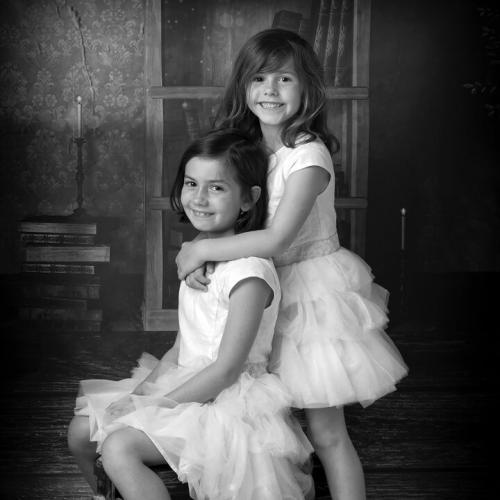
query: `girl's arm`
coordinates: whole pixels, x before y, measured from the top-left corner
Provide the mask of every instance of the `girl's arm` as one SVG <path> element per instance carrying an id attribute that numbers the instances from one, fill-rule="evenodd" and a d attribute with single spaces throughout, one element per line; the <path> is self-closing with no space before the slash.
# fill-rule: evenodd
<path id="1" fill-rule="evenodd" d="M 260 278 L 252 277 L 241 281 L 231 290 L 228 316 L 220 346 L 217 360 L 173 391 L 164 396 L 179 403 L 188 402 L 198 402 L 203 403 L 216 397 L 221 391 L 235 382 L 241 373 L 257 333 L 265 307 L 272 301 L 272 291 L 268 284 Z"/>
<path id="2" fill-rule="evenodd" d="M 160 361 L 147 377 L 132 391 L 132 394 L 141 395 L 143 394 L 143 390 L 144 384 L 151 383 L 155 383 L 160 367 L 162 366 L 162 362 L 168 362 L 177 365 L 178 361 L 179 346 L 180 338 L 178 333 L 174 344 L 163 356 Z"/>
<path id="3" fill-rule="evenodd" d="M 331 175 L 320 166 L 310 166 L 291 174 L 286 183 L 285 191 L 270 227 L 260 230 L 252 231 L 228 237 L 213 239 L 206 239 L 184 244 L 176 258 L 179 279 L 183 279 L 192 271 L 208 261 L 224 261 L 251 256 L 266 258 L 278 255 L 287 249 L 308 216 L 318 195 L 327 187 Z"/>
<path id="4" fill-rule="evenodd" d="M 156 380 L 158 372 L 162 362 L 165 361 L 177 364 L 178 360 L 179 346 L 179 334 L 177 334 L 175 342 L 171 349 L 166 352 L 159 363 L 143 381 L 137 385 L 135 389 L 130 393 L 113 402 L 106 408 L 106 412 L 114 418 L 118 418 L 135 410 L 136 406 L 132 398 L 132 395 L 136 395 L 140 396 L 149 394 L 146 387 L 149 382 L 154 383 Z"/>

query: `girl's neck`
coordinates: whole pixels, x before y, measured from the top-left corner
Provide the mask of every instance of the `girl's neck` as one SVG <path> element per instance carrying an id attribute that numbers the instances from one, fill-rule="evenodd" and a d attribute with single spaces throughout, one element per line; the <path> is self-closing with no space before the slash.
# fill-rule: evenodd
<path id="1" fill-rule="evenodd" d="M 264 126 L 263 127 L 261 123 L 262 138 L 264 144 L 267 149 L 274 153 L 280 149 L 283 145 L 281 137 L 281 129 L 272 128 Z"/>

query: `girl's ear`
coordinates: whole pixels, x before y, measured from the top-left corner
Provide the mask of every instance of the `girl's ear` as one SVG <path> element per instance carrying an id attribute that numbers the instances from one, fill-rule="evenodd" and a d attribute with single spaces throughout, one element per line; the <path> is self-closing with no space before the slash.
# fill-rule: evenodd
<path id="1" fill-rule="evenodd" d="M 259 199 L 261 195 L 261 188 L 258 186 L 252 186 L 250 190 L 250 192 L 251 200 L 244 202 L 241 207 L 241 210 L 245 212 L 251 209 L 256 203 Z"/>

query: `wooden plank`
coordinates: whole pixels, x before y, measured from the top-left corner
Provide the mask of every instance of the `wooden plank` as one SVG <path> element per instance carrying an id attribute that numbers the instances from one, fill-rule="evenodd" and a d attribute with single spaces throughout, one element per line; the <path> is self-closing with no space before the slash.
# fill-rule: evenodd
<path id="1" fill-rule="evenodd" d="M 485 422 L 485 415 L 490 403 L 490 394 L 476 392 L 465 394 L 461 392 L 416 392 L 406 393 L 399 392 L 386 396 L 367 409 L 356 406 L 346 408 L 347 421 L 351 436 L 365 467 L 375 469 L 393 468 L 410 469 L 421 469 L 479 467 L 488 465 L 488 458 L 484 452 L 493 435 Z M 29 397 L 3 396 L 2 401 L 3 412 L 0 418 L 0 471 L 27 475 L 34 470 L 41 474 L 74 473 L 77 469 L 67 450 L 66 437 L 67 428 L 73 412 L 74 400 L 73 395 L 52 395 L 34 394 Z"/>
<path id="2" fill-rule="evenodd" d="M 60 475 L 39 475 L 32 473 L 33 474 L 20 475 L 6 474 L 0 478 L 0 489 L 1 497 L 5 499 L 34 500 L 90 500 L 92 493 L 90 487 L 79 473 Z"/>
<path id="3" fill-rule="evenodd" d="M 335 207 L 338 208 L 361 209 L 365 209 L 368 204 L 367 199 L 362 197 L 350 197 L 346 198 L 335 198 Z M 170 201 L 168 197 L 154 197 L 150 200 L 150 204 L 149 206 L 150 210 L 160 210 L 170 212 L 172 212 Z"/>
<path id="4" fill-rule="evenodd" d="M 145 197 L 146 263 L 144 291 L 144 305 L 145 313 L 143 319 L 144 326 L 147 330 L 149 326 L 147 321 L 149 309 L 161 308 L 162 296 L 162 235 L 161 214 L 152 212 L 148 209 L 150 197 L 162 195 L 163 141 L 163 106 L 161 102 L 151 98 L 150 88 L 161 85 L 162 81 L 161 46 L 161 0 L 147 0 L 146 7 L 145 38 L 145 83 L 148 90 L 145 101 L 146 117 L 145 166 Z"/>
<path id="5" fill-rule="evenodd" d="M 8 391 L 13 394 L 51 392 L 75 394 L 78 388 L 79 380 L 86 378 L 98 378 L 119 379 L 127 377 L 142 352 L 148 352 L 158 357 L 162 356 L 174 343 L 176 332 L 157 332 L 153 334 L 142 332 L 51 332 L 43 335 L 34 330 L 31 334 L 16 333 L 14 338 L 5 339 L 4 352 L 9 352 L 9 357 L 4 360 L 3 366 L 7 368 L 5 378 L 10 381 Z"/>
<path id="6" fill-rule="evenodd" d="M 3 339 L 5 358 L 3 366 L 8 367 L 5 376 L 9 381 L 9 390 L 14 394 L 43 392 L 74 393 L 81 378 L 104 378 L 117 379 L 126 377 L 144 350 L 159 357 L 172 345 L 176 332 L 139 332 L 135 331 L 121 332 L 52 332 L 42 333 L 34 330 L 30 333 L 13 332 L 13 336 Z M 389 331 L 390 336 L 398 347 L 410 369 L 410 374 L 398 385 L 401 391 L 428 390 L 441 391 L 490 387 L 495 383 L 494 364 L 484 363 L 480 343 L 476 345 L 465 335 L 447 338 L 448 333 L 442 333 L 434 328 L 421 326 L 413 331 L 406 329 Z M 478 331 L 473 333 L 477 339 L 486 336 Z"/>
<path id="7" fill-rule="evenodd" d="M 441 471 L 409 471 L 401 470 L 379 471 L 365 470 L 367 497 L 371 500 L 471 500 L 491 499 L 495 497 L 491 473 L 485 470 L 472 470 Z M 8 474 L 1 478 L 0 491 L 2 498 L 34 500 L 86 500 L 90 498 L 91 491 L 80 474 L 50 475 L 16 475 Z M 324 477 L 319 468 L 315 470 L 316 500 L 330 500 Z M 189 500 L 186 486 L 167 481 L 172 500 Z"/>
<path id="8" fill-rule="evenodd" d="M 150 97 L 154 99 L 217 99 L 221 98 L 224 92 L 224 87 L 196 86 L 183 86 L 177 87 L 173 86 L 165 87 L 158 86 L 150 88 Z M 363 100 L 368 99 L 368 88 L 364 87 L 327 87 L 326 94 L 328 99 L 347 100 Z"/>
<path id="9" fill-rule="evenodd" d="M 26 475 L 14 475 L 10 474 L 1 478 L 0 491 L 2 498 L 11 499 L 42 500 L 90 500 L 92 492 L 90 488 L 79 472 L 72 474 L 60 474 L 40 475 L 36 474 Z M 177 479 L 176 475 L 171 470 L 159 474 L 166 485 L 173 500 L 190 500 L 187 485 L 180 483 Z"/>
<path id="10" fill-rule="evenodd" d="M 365 477 L 367 498 L 371 500 L 410 500 L 414 499 L 425 500 L 484 500 L 494 498 L 491 472 L 484 470 L 467 469 L 463 470 L 441 470 L 413 471 L 402 470 L 374 471 L 365 469 Z M 326 481 L 322 473 L 317 473 L 315 477 L 316 491 L 316 500 L 332 500 L 327 491 Z"/>

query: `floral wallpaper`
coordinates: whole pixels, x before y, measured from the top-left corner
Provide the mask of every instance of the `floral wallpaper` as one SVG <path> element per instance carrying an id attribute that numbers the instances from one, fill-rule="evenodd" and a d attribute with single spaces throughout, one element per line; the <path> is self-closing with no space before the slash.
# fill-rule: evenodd
<path id="1" fill-rule="evenodd" d="M 124 272 L 143 272 L 144 246 L 143 238 L 144 98 L 143 68 L 144 58 L 144 0 L 17 0 L 1 4 L 0 11 L 0 119 L 1 128 L 0 219 L 4 237 L 0 239 L 0 273 L 13 272 L 12 262 L 17 256 L 17 221 L 30 214 L 70 215 L 76 207 L 76 146 L 72 139 L 76 131 L 76 96 L 82 96 L 83 134 L 86 140 L 84 147 L 84 207 L 89 214 L 118 221 L 106 236 L 112 246 L 112 264 Z"/>

